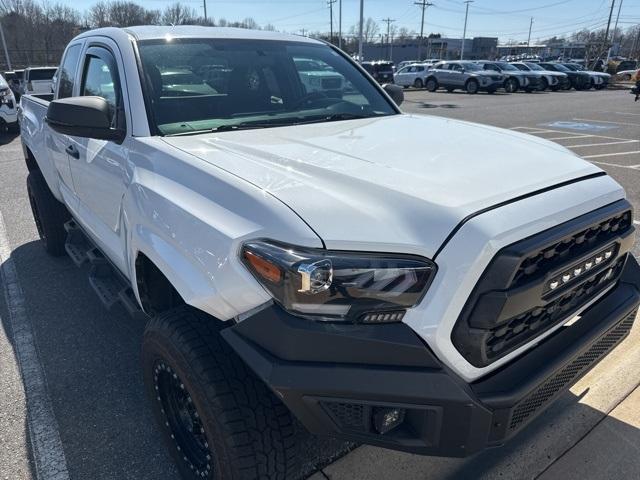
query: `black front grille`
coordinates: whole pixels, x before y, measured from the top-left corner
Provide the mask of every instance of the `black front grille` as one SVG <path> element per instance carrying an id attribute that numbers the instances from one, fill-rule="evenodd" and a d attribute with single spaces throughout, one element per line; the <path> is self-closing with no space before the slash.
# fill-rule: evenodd
<path id="1" fill-rule="evenodd" d="M 585 252 L 590 250 L 597 245 L 603 245 L 616 237 L 618 233 L 630 227 L 632 222 L 631 212 L 627 211 L 622 214 L 616 215 L 594 224 L 587 228 L 566 237 L 532 253 L 523 260 L 516 272 L 511 287 L 517 287 L 524 284 L 533 277 L 558 268 L 569 260 L 577 258 Z"/>
<path id="2" fill-rule="evenodd" d="M 599 273 L 588 278 L 584 283 L 544 306 L 532 309 L 510 320 L 504 324 L 491 330 L 486 339 L 487 358 L 492 359 L 501 356 L 502 352 L 512 350 L 518 346 L 523 344 L 540 333 L 551 328 L 569 317 L 592 298 L 607 287 L 613 279 L 618 277 L 624 265 L 624 258 L 620 258 L 615 264 Z"/>
<path id="3" fill-rule="evenodd" d="M 329 78 L 327 79 L 323 79 L 322 81 L 322 85 L 324 89 L 339 89 L 341 86 L 342 82 L 340 78 Z"/>
<path id="4" fill-rule="evenodd" d="M 634 311 L 615 327 L 594 344 L 584 353 L 579 356 L 572 362 L 538 387 L 513 408 L 508 430 L 513 431 L 519 427 L 538 410 L 542 408 L 567 386 L 571 385 L 584 373 L 616 347 L 627 335 L 632 328 L 637 312 Z"/>
<path id="5" fill-rule="evenodd" d="M 498 252 L 483 274 L 468 300 L 452 332 L 452 343 L 473 366 L 483 367 L 512 352 L 563 321 L 568 320 L 600 293 L 617 281 L 629 251 L 633 244 L 633 224 L 630 204 L 624 199 L 615 203 L 564 223 L 504 248 Z"/>

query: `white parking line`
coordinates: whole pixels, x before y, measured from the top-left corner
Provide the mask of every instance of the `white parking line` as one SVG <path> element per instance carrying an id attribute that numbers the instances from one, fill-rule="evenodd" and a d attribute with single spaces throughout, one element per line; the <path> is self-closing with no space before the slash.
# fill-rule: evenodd
<path id="1" fill-rule="evenodd" d="M 568 145 L 564 147 L 566 148 L 573 148 L 594 147 L 603 146 L 614 145 L 640 142 L 640 140 L 627 140 L 623 141 L 606 142 L 600 143 L 587 144 L 575 145 Z"/>
<path id="2" fill-rule="evenodd" d="M 560 130 L 551 130 L 535 129 L 539 131 L 525 132 L 521 132 L 524 133 L 535 135 L 543 133 L 550 133 L 567 134 L 571 134 L 571 132 Z M 597 135 L 593 134 L 592 137 L 596 138 L 600 138 L 610 140 L 629 140 L 628 138 L 612 137 L 611 136 Z M 534 129 L 529 127 L 511 127 L 512 130 L 524 128 L 530 129 L 528 128 Z M 576 133 L 572 135 L 583 135 L 580 133 Z M 539 137 L 542 138 L 547 138 L 545 137 Z M 574 138 L 576 137 L 571 137 Z"/>
<path id="3" fill-rule="evenodd" d="M 594 122 L 599 123 L 606 123 L 622 125 L 636 126 L 640 126 L 640 123 L 619 122 L 592 119 L 578 118 L 573 118 L 573 120 L 586 121 Z"/>
<path id="4" fill-rule="evenodd" d="M 625 115 L 636 116 L 640 116 L 640 113 L 622 112 L 613 112 L 619 115 Z"/>
<path id="5" fill-rule="evenodd" d="M 630 169 L 638 171 L 638 167 L 637 165 L 633 166 L 624 165 L 620 164 L 616 164 L 598 161 L 592 160 L 589 162 L 599 165 L 609 166 L 612 167 Z M 582 157 L 580 158 L 584 158 L 586 157 Z"/>
<path id="6" fill-rule="evenodd" d="M 632 222 L 636 225 L 640 225 L 640 221 L 636 220 L 635 220 Z"/>
<path id="7" fill-rule="evenodd" d="M 42 366 L 39 360 L 31 324 L 26 312 L 25 299 L 11 254 L 11 249 L 2 213 L 0 211 L 0 276 L 3 281 L 4 293 L 8 310 L 10 327 L 13 333 L 15 353 L 20 369 L 26 397 L 28 430 L 35 466 L 35 475 L 38 480 L 69 480 L 69 474 L 56 420 L 51 405 Z M 6 436 L 11 432 L 2 432 Z"/>
<path id="8" fill-rule="evenodd" d="M 585 138 L 592 138 L 597 136 L 591 135 L 586 134 L 584 135 L 565 136 L 563 137 L 549 137 L 551 138 L 544 137 L 545 140 L 553 140 L 551 141 L 558 140 L 574 139 Z"/>
<path id="9" fill-rule="evenodd" d="M 620 156 L 636 154 L 640 154 L 640 150 L 635 151 L 624 152 L 610 153 L 602 154 L 583 156 L 582 158 L 588 159 L 589 158 L 596 158 L 614 156 Z M 635 168 L 638 166 L 636 165 L 631 168 Z"/>

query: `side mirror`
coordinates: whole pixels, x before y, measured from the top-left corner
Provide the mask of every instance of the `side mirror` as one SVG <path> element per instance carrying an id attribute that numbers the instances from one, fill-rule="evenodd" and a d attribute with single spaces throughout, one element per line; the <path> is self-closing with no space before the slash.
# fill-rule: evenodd
<path id="1" fill-rule="evenodd" d="M 402 87 L 394 84 L 383 84 L 383 88 L 388 95 L 393 99 L 397 106 L 399 106 L 403 103 L 404 99 L 404 93 Z"/>
<path id="2" fill-rule="evenodd" d="M 73 97 L 52 101 L 47 110 L 46 121 L 53 130 L 61 134 L 105 140 L 120 140 L 124 138 L 124 131 L 111 128 L 111 122 L 110 107 L 104 98 L 96 96 L 85 96 L 81 97 Z"/>

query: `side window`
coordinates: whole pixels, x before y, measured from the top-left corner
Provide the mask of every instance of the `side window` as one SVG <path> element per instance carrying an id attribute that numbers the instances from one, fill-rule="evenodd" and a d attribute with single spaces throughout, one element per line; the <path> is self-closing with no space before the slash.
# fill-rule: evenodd
<path id="1" fill-rule="evenodd" d="M 457 64 L 451 64 L 449 69 L 453 71 L 459 71 L 461 70 L 461 66 Z"/>
<path id="2" fill-rule="evenodd" d="M 104 98 L 108 102 L 110 109 L 112 127 L 116 125 L 115 116 L 118 102 L 120 98 L 119 84 L 117 81 L 117 72 L 113 71 L 110 65 L 114 65 L 116 62 L 107 62 L 102 58 L 88 53 L 85 62 L 80 96 L 99 96 Z"/>
<path id="3" fill-rule="evenodd" d="M 58 94 L 57 98 L 66 98 L 72 96 L 74 82 L 81 46 L 79 43 L 70 47 L 69 48 L 66 53 L 57 76 L 58 90 Z"/>
<path id="4" fill-rule="evenodd" d="M 415 67 L 415 69 L 417 72 L 421 72 L 424 71 L 424 67 L 422 66 L 419 66 Z"/>

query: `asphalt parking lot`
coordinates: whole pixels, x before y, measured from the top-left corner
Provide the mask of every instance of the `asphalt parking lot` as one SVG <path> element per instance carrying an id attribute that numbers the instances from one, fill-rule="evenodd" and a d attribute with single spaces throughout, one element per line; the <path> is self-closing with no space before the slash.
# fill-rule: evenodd
<path id="1" fill-rule="evenodd" d="M 158 436 L 144 397 L 139 361 L 143 322 L 133 320 L 118 306 L 105 311 L 89 286 L 86 274 L 68 260 L 48 257 L 39 245 L 25 190 L 26 171 L 18 137 L 0 135 L 0 261 L 3 275 L 0 307 L 0 479 L 177 479 L 177 474 Z M 640 328 L 636 327 L 628 339 L 507 446 L 466 459 L 425 458 L 362 446 L 314 474 L 313 479 L 545 478 L 640 478 L 640 462 L 637 456 L 640 434 Z M 604 169 L 624 186 L 637 212 L 640 207 L 640 107 L 626 91 L 477 95 L 407 90 L 403 109 L 410 113 L 438 115 L 508 128 L 558 142 Z M 339 442 L 304 445 L 323 458 L 344 448 Z M 30 431 L 44 430 L 46 442 L 30 443 Z M 429 149 L 429 132 L 424 133 L 424 148 Z M 45 406 L 34 412 L 31 405 Z M 638 244 L 633 252 L 640 257 Z M 476 152 L 481 157 L 492 152 Z"/>

